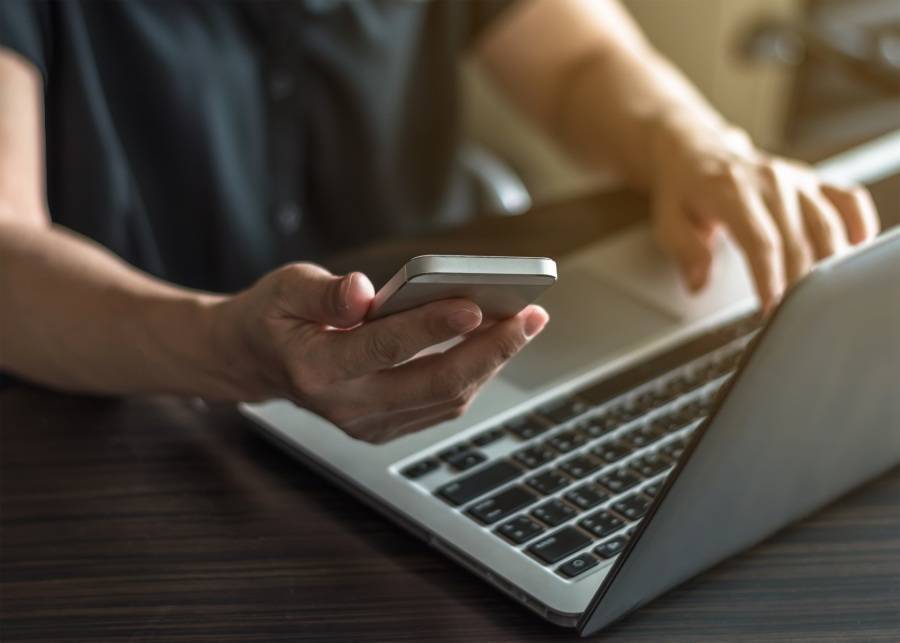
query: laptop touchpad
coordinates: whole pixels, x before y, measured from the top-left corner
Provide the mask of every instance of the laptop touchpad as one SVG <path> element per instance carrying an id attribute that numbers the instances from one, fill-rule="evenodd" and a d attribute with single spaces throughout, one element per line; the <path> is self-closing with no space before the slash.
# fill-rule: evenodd
<path id="1" fill-rule="evenodd" d="M 678 326 L 678 319 L 627 294 L 605 283 L 584 269 L 575 269 L 567 274 L 561 274 L 557 285 L 547 291 L 538 302 L 547 309 L 551 317 L 550 322 L 543 332 L 518 356 L 504 369 L 502 378 L 512 385 L 529 391 L 553 385 L 578 373 L 600 365 L 604 361 L 627 353 L 650 338 Z"/>

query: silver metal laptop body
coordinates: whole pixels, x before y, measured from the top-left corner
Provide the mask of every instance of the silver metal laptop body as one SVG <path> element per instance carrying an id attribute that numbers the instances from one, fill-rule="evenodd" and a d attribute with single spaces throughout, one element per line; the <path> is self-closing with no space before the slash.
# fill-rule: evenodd
<path id="1" fill-rule="evenodd" d="M 704 568 L 746 547 L 900 461 L 900 386 L 888 387 L 900 371 L 900 233 L 888 234 L 861 252 L 823 264 L 794 290 L 761 333 L 752 314 L 757 307 L 745 266 L 733 246 L 723 243 L 710 287 L 698 297 L 688 296 L 671 266 L 656 251 L 645 228 L 637 227 L 559 262 L 559 283 L 540 300 L 551 311 L 551 325 L 483 392 L 463 418 L 378 447 L 354 441 L 320 418 L 282 401 L 242 407 L 267 436 L 441 550 L 552 621 L 590 634 Z M 875 168 L 850 155 L 820 169 L 837 177 L 863 181 L 884 169 L 884 152 Z M 900 136 L 884 140 L 897 168 Z"/>

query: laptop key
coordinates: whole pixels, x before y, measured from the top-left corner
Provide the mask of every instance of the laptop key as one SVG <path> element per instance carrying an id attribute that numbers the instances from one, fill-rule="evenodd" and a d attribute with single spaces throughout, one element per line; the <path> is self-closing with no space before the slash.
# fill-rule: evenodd
<path id="1" fill-rule="evenodd" d="M 549 495 L 566 487 L 571 483 L 571 479 L 555 470 L 550 470 L 529 478 L 526 480 L 526 484 L 543 495 Z"/>
<path id="2" fill-rule="evenodd" d="M 598 538 L 604 537 L 618 530 L 626 524 L 622 519 L 605 510 L 599 510 L 579 521 L 578 525 Z"/>
<path id="3" fill-rule="evenodd" d="M 681 438 L 677 438 L 664 446 L 661 450 L 662 453 L 674 460 L 679 460 L 683 454 L 686 447 L 686 441 Z"/>
<path id="4" fill-rule="evenodd" d="M 454 506 L 466 503 L 520 476 L 522 472 L 522 468 L 507 460 L 500 460 L 475 472 L 439 487 L 434 493 Z"/>
<path id="5" fill-rule="evenodd" d="M 646 478 L 651 478 L 661 473 L 669 468 L 672 463 L 668 458 L 659 453 L 648 453 L 631 461 L 628 465 Z"/>
<path id="6" fill-rule="evenodd" d="M 437 454 L 440 459 L 446 462 L 453 457 L 469 450 L 468 446 L 464 444 L 457 444 L 442 451 Z"/>
<path id="7" fill-rule="evenodd" d="M 648 485 L 641 490 L 642 492 L 652 498 L 656 498 L 660 492 L 663 482 L 659 481 L 652 484 Z"/>
<path id="8" fill-rule="evenodd" d="M 535 502 L 539 496 L 521 486 L 513 486 L 491 497 L 478 501 L 468 508 L 467 513 L 483 524 L 491 524 L 505 518 Z"/>
<path id="9" fill-rule="evenodd" d="M 615 427 L 614 423 L 607 420 L 604 416 L 590 419 L 586 421 L 580 422 L 577 428 L 592 439 L 601 437 L 612 431 Z"/>
<path id="10" fill-rule="evenodd" d="M 417 479 L 437 469 L 440 465 L 439 461 L 433 458 L 429 458 L 407 466 L 400 472 L 403 476 L 409 479 Z"/>
<path id="11" fill-rule="evenodd" d="M 520 450 L 513 454 L 513 458 L 525 467 L 532 469 L 539 467 L 548 462 L 556 458 L 557 454 L 554 450 L 542 445 L 530 447 Z"/>
<path id="12" fill-rule="evenodd" d="M 520 440 L 526 441 L 549 430 L 552 427 L 534 415 L 525 415 L 510 421 L 506 425 L 507 431 Z"/>
<path id="13" fill-rule="evenodd" d="M 583 455 L 579 455 L 562 462 L 558 467 L 575 479 L 580 479 L 589 475 L 601 467 L 601 463 L 589 456 Z"/>
<path id="14" fill-rule="evenodd" d="M 666 437 L 667 433 L 652 423 L 647 424 L 643 424 L 630 431 L 624 435 L 625 440 L 637 448 L 641 448 Z"/>
<path id="15" fill-rule="evenodd" d="M 493 443 L 501 439 L 506 434 L 500 429 L 490 429 L 479 434 L 471 440 L 472 444 L 479 447 L 483 447 Z"/>
<path id="16" fill-rule="evenodd" d="M 557 568 L 557 572 L 561 575 L 567 578 L 573 578 L 590 569 L 598 565 L 599 561 L 596 557 L 589 553 L 585 552 L 564 563 Z"/>
<path id="17" fill-rule="evenodd" d="M 494 532 L 512 543 L 518 545 L 522 544 L 532 539 L 545 532 L 545 528 L 541 524 L 527 516 L 519 516 L 497 527 Z"/>
<path id="18" fill-rule="evenodd" d="M 596 478 L 596 481 L 615 495 L 624 492 L 638 484 L 643 479 L 629 469 L 621 468 Z"/>
<path id="19" fill-rule="evenodd" d="M 624 499 L 616 502 L 611 506 L 615 512 L 631 521 L 636 521 L 641 519 L 646 513 L 652 501 L 648 497 L 638 494 L 634 494 Z"/>
<path id="20" fill-rule="evenodd" d="M 621 441 L 617 441 L 605 443 L 593 448 L 590 452 L 607 464 L 611 464 L 620 460 L 630 454 L 633 450 L 630 446 Z"/>
<path id="21" fill-rule="evenodd" d="M 447 458 L 446 463 L 452 468 L 458 471 L 463 471 L 471 468 L 483 462 L 487 459 L 485 455 L 477 451 L 464 451 Z"/>
<path id="22" fill-rule="evenodd" d="M 601 488 L 593 483 L 589 483 L 580 486 L 566 493 L 564 497 L 569 502 L 583 511 L 588 510 L 608 500 L 611 497 Z"/>
<path id="23" fill-rule="evenodd" d="M 582 446 L 587 442 L 588 438 L 585 434 L 575 430 L 570 430 L 559 433 L 548 440 L 544 443 L 561 453 L 568 453 Z"/>
<path id="24" fill-rule="evenodd" d="M 535 508 L 531 513 L 532 516 L 551 527 L 557 526 L 567 521 L 578 513 L 569 505 L 559 500 L 555 499 L 544 503 Z"/>
<path id="25" fill-rule="evenodd" d="M 578 551 L 591 543 L 591 539 L 580 531 L 572 527 L 564 527 L 529 546 L 527 551 L 532 555 L 546 564 L 554 564 Z"/>
<path id="26" fill-rule="evenodd" d="M 617 536 L 602 543 L 593 549 L 594 553 L 605 559 L 610 558 L 623 550 L 628 541 L 627 537 L 621 536 Z"/>
<path id="27" fill-rule="evenodd" d="M 538 412 L 555 424 L 561 424 L 588 411 L 592 406 L 590 403 L 575 396 L 571 396 L 560 400 L 556 400 L 540 408 Z"/>

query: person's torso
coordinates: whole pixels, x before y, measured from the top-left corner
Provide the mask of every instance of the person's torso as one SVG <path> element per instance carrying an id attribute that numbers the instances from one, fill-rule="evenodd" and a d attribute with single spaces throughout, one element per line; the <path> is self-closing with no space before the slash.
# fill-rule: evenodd
<path id="1" fill-rule="evenodd" d="M 456 58 L 470 34 L 465 2 L 324 0 L 284 3 L 131 2 L 69 2 L 50 5 L 51 44 L 46 99 L 48 195 L 53 220 L 91 236 L 136 265 L 166 279 L 189 286 L 222 290 L 241 288 L 267 270 L 285 261 L 311 258 L 396 231 L 412 231 L 462 220 L 474 209 L 469 187 L 454 157 L 459 137 Z"/>

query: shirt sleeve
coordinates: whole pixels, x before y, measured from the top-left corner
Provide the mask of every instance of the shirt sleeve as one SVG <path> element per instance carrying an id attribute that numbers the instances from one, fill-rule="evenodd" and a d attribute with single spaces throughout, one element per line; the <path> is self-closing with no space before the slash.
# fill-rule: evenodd
<path id="1" fill-rule="evenodd" d="M 0 0 L 0 47 L 8 49 L 18 54 L 34 64 L 43 77 L 44 83 L 47 83 L 50 64 L 50 16 L 47 2 L 39 0 Z"/>

